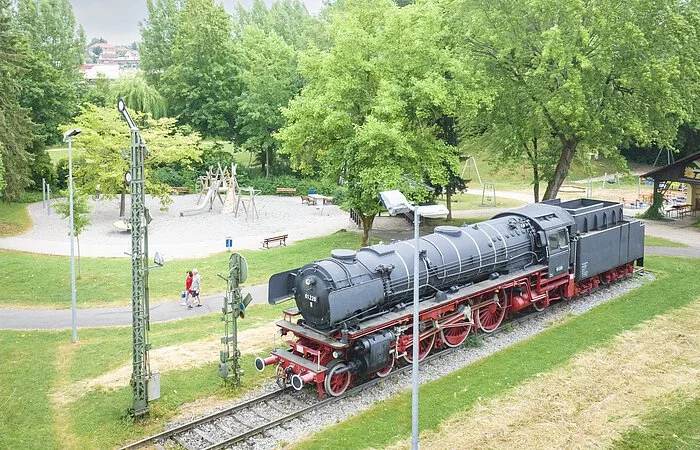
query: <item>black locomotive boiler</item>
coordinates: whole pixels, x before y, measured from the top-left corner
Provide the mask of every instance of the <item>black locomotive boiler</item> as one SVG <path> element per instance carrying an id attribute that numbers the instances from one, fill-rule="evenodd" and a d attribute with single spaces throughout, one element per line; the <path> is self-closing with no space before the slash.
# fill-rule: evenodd
<path id="1" fill-rule="evenodd" d="M 528 205 L 472 225 L 435 227 L 434 233 L 421 238 L 419 252 L 420 318 L 419 359 L 423 359 L 433 348 L 454 347 L 462 344 L 472 330 L 493 332 L 508 314 L 525 308 L 544 309 L 553 301 L 569 299 L 633 273 L 635 264 L 643 266 L 644 226 L 640 221 L 623 217 L 622 204 L 592 199 L 565 201 L 554 200 Z M 284 319 L 276 323 L 290 348 L 274 350 L 269 357 L 256 359 L 256 367 L 261 371 L 268 365 L 276 365 L 279 381 L 298 389 L 307 384 L 316 384 L 319 395 L 340 396 L 357 377 L 387 376 L 399 360 L 412 361 L 412 313 L 414 240 L 362 247 L 359 251 L 333 250 L 331 257 L 271 277 L 269 283 L 269 303 L 274 304 L 293 297 L 297 306 L 284 312 Z"/>

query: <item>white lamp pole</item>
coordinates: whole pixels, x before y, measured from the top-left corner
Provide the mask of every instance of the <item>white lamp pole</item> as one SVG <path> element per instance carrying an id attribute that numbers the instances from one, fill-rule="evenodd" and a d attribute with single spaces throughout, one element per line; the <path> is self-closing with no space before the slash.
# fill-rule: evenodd
<path id="1" fill-rule="evenodd" d="M 74 218 L 73 195 L 72 160 L 72 145 L 73 137 L 79 134 L 82 130 L 78 129 L 74 129 L 64 133 L 64 139 L 68 144 L 69 174 L 68 173 L 69 183 L 69 229 L 71 256 L 70 260 L 71 264 L 71 290 L 72 302 L 71 306 L 72 310 L 72 342 L 78 342 L 77 327 L 76 292 L 75 260 L 74 255 Z"/>
<path id="2" fill-rule="evenodd" d="M 419 305 L 420 271 L 419 267 L 420 239 L 419 231 L 421 210 L 432 217 L 445 217 L 449 211 L 442 205 L 416 206 L 411 205 L 400 191 L 380 191 L 379 197 L 382 204 L 392 216 L 412 211 L 414 215 L 414 253 L 413 276 L 413 313 L 412 374 L 412 449 L 417 450 L 419 446 L 418 430 L 419 386 L 419 348 L 420 344 L 419 333 L 420 309 Z"/>
<path id="3" fill-rule="evenodd" d="M 419 446 L 418 429 L 419 389 L 419 310 L 419 246 L 420 238 L 419 234 L 420 212 L 420 207 L 416 205 L 413 209 L 414 217 L 414 239 L 415 243 L 414 256 L 414 264 L 413 271 L 414 275 L 413 286 L 413 338 L 412 383 L 412 449 L 417 450 Z"/>

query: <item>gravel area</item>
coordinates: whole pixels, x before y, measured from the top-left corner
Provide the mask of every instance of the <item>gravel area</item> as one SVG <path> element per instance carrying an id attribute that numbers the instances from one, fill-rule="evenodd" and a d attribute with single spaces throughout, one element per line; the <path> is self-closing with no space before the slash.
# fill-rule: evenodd
<path id="1" fill-rule="evenodd" d="M 239 211 L 238 217 L 221 213 L 222 204 L 216 199 L 212 210 L 180 217 L 180 211 L 194 208 L 197 203 L 198 194 L 172 196 L 173 202 L 165 211 L 161 211 L 159 200 L 149 196 L 146 202 L 153 219 L 149 226 L 149 253 L 154 254 L 157 250 L 167 258 L 183 258 L 200 257 L 225 250 L 225 239 L 232 236 L 234 249 L 259 249 L 264 238 L 288 233 L 288 242 L 330 234 L 342 228 L 348 228 L 350 223 L 348 214 L 335 205 L 319 206 L 309 206 L 302 204 L 299 196 L 256 196 L 258 217 Z M 119 220 L 119 199 L 94 201 L 90 199 L 92 223 L 80 236 L 80 250 L 82 256 L 104 257 L 126 257 L 125 252 L 129 252 L 131 243 L 130 234 L 115 227 L 113 223 Z M 32 230 L 19 236 L 0 239 L 0 248 L 46 254 L 69 255 L 68 220 L 62 218 L 53 210 L 47 215 L 40 202 L 29 205 L 28 209 L 33 223 Z M 127 214 L 129 214 L 129 202 L 127 197 Z"/>
<path id="2" fill-rule="evenodd" d="M 512 331 L 500 333 L 492 336 L 484 335 L 483 346 L 476 348 L 462 348 L 444 357 L 432 361 L 421 369 L 421 383 L 425 383 L 442 377 L 496 352 L 536 335 L 553 324 L 571 315 L 580 315 L 596 306 L 614 299 L 629 291 L 634 289 L 653 279 L 652 274 L 638 276 L 610 285 L 591 294 L 562 304 L 555 308 L 547 310 L 541 315 L 513 326 Z M 387 399 L 410 388 L 411 376 L 409 372 L 390 379 L 366 390 L 360 395 L 340 400 L 328 406 L 314 412 L 313 416 L 304 417 L 288 423 L 283 427 L 277 427 L 270 430 L 263 436 L 256 436 L 234 447 L 236 449 L 271 449 L 301 440 L 307 435 L 344 420 L 357 413 L 371 407 L 377 402 Z M 307 395 L 315 395 L 310 390 Z"/>

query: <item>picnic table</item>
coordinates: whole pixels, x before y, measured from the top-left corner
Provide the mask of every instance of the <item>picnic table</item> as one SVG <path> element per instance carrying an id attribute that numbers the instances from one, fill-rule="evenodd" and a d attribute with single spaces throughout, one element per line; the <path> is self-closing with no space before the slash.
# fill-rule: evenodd
<path id="1" fill-rule="evenodd" d="M 334 197 L 330 197 L 318 194 L 309 194 L 308 197 L 311 204 L 312 201 L 314 205 L 320 202 L 322 202 L 323 205 L 327 205 L 332 203 Z"/>

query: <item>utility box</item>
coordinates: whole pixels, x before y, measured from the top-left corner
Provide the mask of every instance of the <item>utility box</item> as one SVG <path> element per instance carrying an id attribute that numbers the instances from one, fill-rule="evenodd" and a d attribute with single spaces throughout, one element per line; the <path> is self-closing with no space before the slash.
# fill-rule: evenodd
<path id="1" fill-rule="evenodd" d="M 149 402 L 160 398 L 160 372 L 151 372 L 150 376 L 146 377 L 147 387 L 147 396 Z"/>

